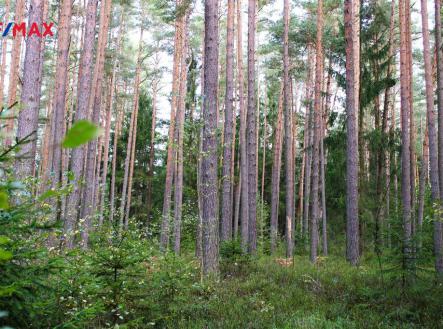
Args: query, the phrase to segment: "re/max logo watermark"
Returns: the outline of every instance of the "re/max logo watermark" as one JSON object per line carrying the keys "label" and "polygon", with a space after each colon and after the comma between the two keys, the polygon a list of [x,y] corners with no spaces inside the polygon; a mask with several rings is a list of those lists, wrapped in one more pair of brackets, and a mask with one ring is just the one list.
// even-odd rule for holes
{"label": "re/max logo watermark", "polygon": [[11,22],[7,23],[0,22],[0,32],[2,37],[6,37],[12,33],[12,35],[14,38],[18,36],[27,37],[35,36],[40,38],[45,37],[49,37],[54,35],[52,29],[55,23],[51,22],[44,22],[40,25],[36,23],[28,23],[28,24],[24,22],[20,23]]}

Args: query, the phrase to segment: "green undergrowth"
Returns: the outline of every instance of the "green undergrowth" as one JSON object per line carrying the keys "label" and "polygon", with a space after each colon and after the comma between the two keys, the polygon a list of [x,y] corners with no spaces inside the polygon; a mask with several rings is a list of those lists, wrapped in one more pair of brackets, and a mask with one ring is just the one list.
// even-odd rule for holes
{"label": "green undergrowth", "polygon": [[[15,277],[1,278],[1,288],[10,287],[0,298],[0,310],[5,310],[0,319],[0,324],[16,328],[385,328],[443,328],[443,286],[436,283],[432,272],[421,272],[407,289],[402,284],[401,276],[394,270],[380,268],[376,257],[366,257],[358,268],[350,267],[341,256],[321,257],[316,265],[312,265],[305,254],[295,256],[292,263],[284,264],[278,257],[264,256],[244,256],[236,243],[221,248],[220,276],[218,280],[202,280],[199,262],[190,251],[179,257],[159,254],[157,245],[146,240],[138,230],[133,231],[138,233],[115,234],[110,231],[95,232],[90,251],[76,249],[62,254],[54,250],[40,253],[37,247],[32,259],[11,260],[3,265],[6,273],[15,273]],[[42,267],[51,267],[43,272]],[[12,249],[14,255],[19,249]]]}

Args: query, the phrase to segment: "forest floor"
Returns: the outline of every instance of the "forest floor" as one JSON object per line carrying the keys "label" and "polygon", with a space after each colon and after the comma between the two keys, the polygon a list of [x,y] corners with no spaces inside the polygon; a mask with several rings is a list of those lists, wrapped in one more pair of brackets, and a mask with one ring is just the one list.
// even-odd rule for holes
{"label": "forest floor", "polygon": [[432,278],[427,275],[419,275],[411,288],[403,288],[401,278],[396,277],[399,273],[393,268],[380,271],[376,263],[372,264],[369,259],[357,269],[349,266],[343,259],[335,257],[321,258],[316,266],[311,265],[305,256],[295,256],[293,262],[267,257],[241,264],[237,262],[222,265],[223,280],[214,286],[211,294],[190,299],[190,318],[183,317],[180,326],[190,328],[372,328],[443,328],[443,288],[434,284]]}
{"label": "forest floor", "polygon": [[191,247],[185,248],[182,256],[159,253],[158,246],[134,233],[125,239],[100,233],[89,250],[75,249],[67,253],[35,248],[35,242],[29,245],[34,262],[10,262],[4,275],[10,275],[16,287],[24,287],[6,304],[9,314],[4,323],[14,328],[216,328],[224,329],[251,328],[353,329],[390,328],[443,328],[443,285],[436,282],[431,264],[417,266],[414,277],[408,285],[404,285],[402,268],[392,255],[386,254],[379,258],[367,251],[359,267],[351,267],[337,250],[332,256],[319,258],[317,264],[310,264],[308,255],[297,255],[290,259],[262,255],[253,257],[241,254],[241,249],[221,247],[220,275],[215,279],[202,279],[199,263]]}

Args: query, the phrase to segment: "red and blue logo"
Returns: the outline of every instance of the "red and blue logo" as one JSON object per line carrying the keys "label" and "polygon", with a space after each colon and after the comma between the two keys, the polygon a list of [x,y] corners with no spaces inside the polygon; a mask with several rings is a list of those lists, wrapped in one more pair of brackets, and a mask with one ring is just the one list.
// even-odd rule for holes
{"label": "red and blue logo", "polygon": [[54,23],[52,22],[44,22],[40,25],[34,22],[34,23],[27,24],[24,22],[20,23],[10,22],[6,24],[0,21],[0,32],[2,37],[7,37],[12,33],[13,38],[18,37],[16,36],[29,37],[34,36],[42,38],[45,37],[52,37],[54,34],[52,30]]}

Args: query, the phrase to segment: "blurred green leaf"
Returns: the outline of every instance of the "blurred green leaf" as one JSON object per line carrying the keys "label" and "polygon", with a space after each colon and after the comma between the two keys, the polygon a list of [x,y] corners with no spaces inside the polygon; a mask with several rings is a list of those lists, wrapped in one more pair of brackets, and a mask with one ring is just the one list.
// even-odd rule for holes
{"label": "blurred green leaf", "polygon": [[59,195],[58,194],[55,190],[51,189],[45,192],[40,196],[39,197],[39,201],[43,201],[55,196]]}
{"label": "blurred green leaf", "polygon": [[7,261],[11,259],[13,255],[12,252],[5,250],[0,248],[0,261]]}
{"label": "blurred green leaf", "polygon": [[4,236],[0,236],[0,245],[3,245],[9,243],[11,241],[8,237]]}
{"label": "blurred green leaf", "polygon": [[102,130],[94,124],[89,121],[85,120],[80,120],[75,123],[67,133],[63,141],[62,146],[65,148],[75,148],[80,146],[99,136]]}
{"label": "blurred green leaf", "polygon": [[9,207],[9,199],[8,194],[4,191],[0,190],[0,210],[4,209],[8,209]]}

